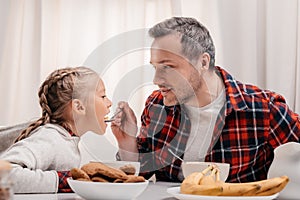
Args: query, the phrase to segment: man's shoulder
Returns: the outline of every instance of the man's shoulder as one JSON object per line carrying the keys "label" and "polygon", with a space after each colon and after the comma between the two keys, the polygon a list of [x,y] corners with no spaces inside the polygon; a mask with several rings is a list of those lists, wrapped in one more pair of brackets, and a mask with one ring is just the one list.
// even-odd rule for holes
{"label": "man's shoulder", "polygon": [[227,94],[232,104],[236,104],[236,106],[245,108],[257,110],[258,109],[268,110],[270,103],[273,104],[281,103],[282,104],[286,104],[286,102],[285,98],[281,95],[273,91],[265,89],[263,89],[255,85],[247,84],[245,84],[238,82],[237,87],[238,92],[236,93]]}
{"label": "man's shoulder", "polygon": [[235,79],[227,72],[221,68],[218,68],[223,78],[226,90],[226,95],[228,100],[229,99],[232,106],[237,109],[243,109],[241,110],[248,108],[256,109],[259,107],[263,107],[267,105],[270,101],[277,100],[284,102],[285,102],[284,98],[280,95],[270,90],[264,89],[254,84],[241,82]]}
{"label": "man's shoulder", "polygon": [[250,97],[259,101],[259,99],[263,100],[264,101],[272,101],[276,100],[285,102],[285,100],[283,96],[273,91],[267,89],[263,89],[255,85],[247,84],[241,84],[239,87],[242,92],[242,93],[245,98]]}
{"label": "man's shoulder", "polygon": [[251,84],[239,84],[239,87],[240,89],[244,95],[248,95],[259,98],[268,98],[268,97],[272,92],[268,90],[263,89],[258,86]]}
{"label": "man's shoulder", "polygon": [[238,80],[237,80],[224,69],[218,66],[216,66],[216,68],[221,74],[224,81],[225,86],[227,89],[227,95],[236,96],[234,97],[243,96],[247,96],[256,98],[261,99],[259,98],[266,99],[270,99],[271,97],[275,97],[279,95],[274,92],[266,89],[264,89],[254,84],[242,82]]}

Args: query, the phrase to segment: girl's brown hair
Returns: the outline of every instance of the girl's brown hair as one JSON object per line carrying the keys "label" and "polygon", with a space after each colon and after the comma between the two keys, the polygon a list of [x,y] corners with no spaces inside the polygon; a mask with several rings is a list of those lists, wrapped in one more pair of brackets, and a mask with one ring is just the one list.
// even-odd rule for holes
{"label": "girl's brown hair", "polygon": [[21,133],[14,142],[17,142],[29,136],[31,132],[40,126],[49,123],[57,124],[62,126],[67,129],[71,129],[67,123],[66,119],[64,117],[64,112],[69,102],[73,99],[82,99],[88,90],[91,82],[94,78],[98,78],[98,74],[94,71],[86,67],[70,67],[66,68],[58,69],[51,73],[47,78],[42,84],[39,89],[38,95],[39,97],[39,102],[42,109],[42,117],[36,121],[32,123],[25,129]]}

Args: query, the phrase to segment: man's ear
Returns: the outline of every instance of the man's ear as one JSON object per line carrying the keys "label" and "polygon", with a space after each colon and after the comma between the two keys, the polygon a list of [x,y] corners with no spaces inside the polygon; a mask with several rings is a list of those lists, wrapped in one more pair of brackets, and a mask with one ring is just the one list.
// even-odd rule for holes
{"label": "man's ear", "polygon": [[83,102],[78,99],[74,99],[73,101],[72,99],[72,108],[73,112],[77,113],[78,114],[83,114],[83,116],[86,112],[86,109],[83,103]]}
{"label": "man's ear", "polygon": [[206,70],[210,69],[209,68],[210,60],[210,56],[209,54],[205,52],[205,54],[204,52],[201,56],[200,54],[198,62],[200,64],[201,62],[201,69]]}

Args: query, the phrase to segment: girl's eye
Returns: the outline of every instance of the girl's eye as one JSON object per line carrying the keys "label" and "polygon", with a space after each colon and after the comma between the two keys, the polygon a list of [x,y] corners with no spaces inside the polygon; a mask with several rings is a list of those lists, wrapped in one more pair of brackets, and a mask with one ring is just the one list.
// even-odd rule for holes
{"label": "girl's eye", "polygon": [[103,98],[103,99],[107,97],[108,96],[104,95],[100,97]]}

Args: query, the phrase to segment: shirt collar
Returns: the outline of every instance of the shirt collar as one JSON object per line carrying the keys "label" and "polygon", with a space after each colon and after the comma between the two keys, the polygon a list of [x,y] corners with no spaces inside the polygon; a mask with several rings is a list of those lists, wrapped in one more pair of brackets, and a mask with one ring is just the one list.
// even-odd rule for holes
{"label": "shirt collar", "polygon": [[247,92],[246,89],[243,84],[238,81],[237,81],[226,71],[220,67],[218,66],[216,66],[216,71],[220,73],[222,79],[225,86],[227,106],[226,113],[226,115],[230,113],[232,108],[233,109],[237,111],[249,109],[248,108],[248,107],[244,97],[245,92]]}

